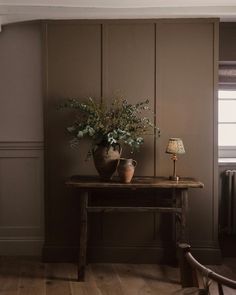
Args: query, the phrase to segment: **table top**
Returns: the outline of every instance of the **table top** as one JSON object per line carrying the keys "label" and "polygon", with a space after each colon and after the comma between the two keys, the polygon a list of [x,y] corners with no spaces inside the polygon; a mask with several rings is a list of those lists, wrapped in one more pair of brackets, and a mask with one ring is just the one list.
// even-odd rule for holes
{"label": "table top", "polygon": [[98,176],[82,176],[76,175],[71,177],[65,182],[67,186],[82,189],[101,189],[108,188],[133,189],[144,188],[142,189],[167,188],[177,188],[181,189],[196,188],[203,188],[205,184],[193,178],[181,178],[177,181],[170,180],[166,177],[134,177],[130,183],[123,183],[118,180],[120,179],[115,177],[109,181],[100,179]]}

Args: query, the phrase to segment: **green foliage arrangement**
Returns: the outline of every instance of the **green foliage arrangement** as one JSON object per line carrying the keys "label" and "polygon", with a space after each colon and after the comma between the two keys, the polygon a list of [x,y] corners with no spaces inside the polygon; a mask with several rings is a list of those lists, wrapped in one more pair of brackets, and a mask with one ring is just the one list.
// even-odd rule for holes
{"label": "green foliage arrangement", "polygon": [[103,102],[98,102],[90,97],[82,103],[80,99],[68,99],[59,107],[63,108],[67,108],[76,110],[76,117],[74,121],[66,130],[72,135],[71,145],[77,144],[82,139],[88,137],[92,138],[92,145],[88,155],[90,155],[95,145],[102,144],[106,146],[114,146],[118,144],[124,144],[130,146],[132,152],[137,149],[143,144],[144,140],[142,136],[151,130],[156,128],[149,118],[142,115],[143,112],[150,111],[148,99],[144,101],[134,104],[129,104],[127,100],[122,98],[116,98],[109,102],[109,105]]}

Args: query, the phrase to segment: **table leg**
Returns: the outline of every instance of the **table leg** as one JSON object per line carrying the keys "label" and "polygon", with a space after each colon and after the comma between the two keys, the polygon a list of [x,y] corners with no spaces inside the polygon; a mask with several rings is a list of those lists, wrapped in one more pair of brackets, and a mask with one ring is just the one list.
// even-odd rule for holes
{"label": "table leg", "polygon": [[81,192],[80,199],[80,243],[79,248],[78,267],[78,281],[82,281],[84,280],[85,272],[86,261],[87,243],[87,227],[88,227],[87,223],[88,219],[87,214],[88,196],[88,192]]}
{"label": "table leg", "polygon": [[[177,246],[178,236],[178,214],[176,213],[172,215],[173,219],[173,225],[172,229],[173,235],[173,242],[174,240]],[[175,188],[173,188],[172,191],[172,207],[178,207],[178,197],[175,195],[177,194]]]}
{"label": "table leg", "polygon": [[187,222],[188,202],[188,189],[182,189],[177,191],[176,192],[176,206],[177,208],[181,208],[181,212],[180,213],[176,213],[175,226],[176,224],[176,240],[175,238],[176,244],[180,243],[184,243],[187,242]]}
{"label": "table leg", "polygon": [[181,204],[182,210],[180,222],[181,229],[180,238],[180,242],[183,243],[187,242],[187,222],[188,204],[188,189],[182,189],[181,192]]}

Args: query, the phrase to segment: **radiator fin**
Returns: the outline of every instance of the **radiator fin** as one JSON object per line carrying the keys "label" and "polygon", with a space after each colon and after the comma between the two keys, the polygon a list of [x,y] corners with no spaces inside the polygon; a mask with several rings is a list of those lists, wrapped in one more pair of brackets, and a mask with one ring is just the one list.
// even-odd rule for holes
{"label": "radiator fin", "polygon": [[227,230],[228,234],[236,234],[236,170],[227,170],[225,171],[227,182],[227,192],[225,197],[227,198],[228,207],[227,218]]}

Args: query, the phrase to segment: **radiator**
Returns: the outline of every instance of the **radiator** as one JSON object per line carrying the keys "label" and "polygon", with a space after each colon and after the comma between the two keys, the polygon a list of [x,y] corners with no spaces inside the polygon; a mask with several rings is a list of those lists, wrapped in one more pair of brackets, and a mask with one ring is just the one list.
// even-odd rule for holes
{"label": "radiator", "polygon": [[226,170],[225,173],[226,179],[225,186],[226,184],[225,191],[225,197],[227,212],[226,218],[227,224],[226,231],[227,229],[228,234],[236,234],[236,170]]}

